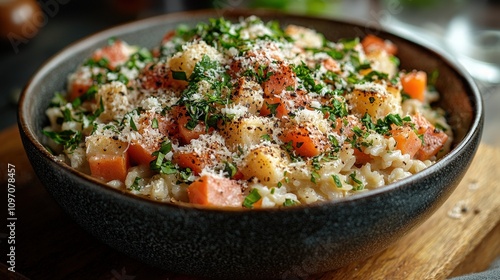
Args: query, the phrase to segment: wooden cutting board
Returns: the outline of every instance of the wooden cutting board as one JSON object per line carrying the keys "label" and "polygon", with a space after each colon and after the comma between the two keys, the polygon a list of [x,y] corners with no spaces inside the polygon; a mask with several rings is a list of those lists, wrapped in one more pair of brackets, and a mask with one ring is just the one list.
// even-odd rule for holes
{"label": "wooden cutting board", "polygon": [[[386,250],[363,261],[355,263],[334,271],[310,276],[309,279],[443,279],[468,273],[483,271],[500,253],[500,185],[497,177],[500,172],[500,149],[485,145],[481,145],[467,174],[450,198],[427,221]],[[7,186],[8,164],[15,165],[16,192],[15,211],[16,222],[15,235],[16,273],[10,273],[8,269],[7,256],[9,248],[7,242],[11,234],[4,225],[0,229],[0,274],[7,274],[12,279],[191,279],[184,276],[173,274],[149,267],[122,254],[100,243],[77,226],[73,221],[69,219],[43,188],[33,172],[22,146],[17,127],[12,127],[0,133],[0,174],[3,186]],[[2,200],[6,201],[7,188],[1,187]],[[2,203],[4,208],[0,212],[6,216],[6,204]],[[2,221],[6,221],[7,217],[3,216]]]}

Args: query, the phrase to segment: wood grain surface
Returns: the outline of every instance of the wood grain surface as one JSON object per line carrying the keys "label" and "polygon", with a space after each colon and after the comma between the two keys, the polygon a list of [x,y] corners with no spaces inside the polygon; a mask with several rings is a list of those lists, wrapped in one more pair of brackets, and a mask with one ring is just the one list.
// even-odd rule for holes
{"label": "wood grain surface", "polygon": [[[424,223],[395,244],[378,254],[367,259],[330,272],[310,276],[309,279],[441,279],[484,270],[500,253],[500,186],[496,177],[500,172],[500,150],[482,144],[467,174],[450,198]],[[9,273],[7,255],[10,249],[7,241],[10,234],[4,225],[0,229],[0,279],[193,279],[182,275],[176,275],[150,267],[124,255],[102,244],[81,229],[71,220],[65,214],[48,194],[35,176],[21,144],[17,127],[12,127],[0,133],[0,175],[3,186],[7,185],[8,172],[7,167],[9,163],[15,166],[16,191],[15,212],[16,221],[15,236],[15,273]],[[2,200],[7,202],[7,187],[1,187]],[[0,203],[5,206],[0,217],[6,224],[6,203]]]}

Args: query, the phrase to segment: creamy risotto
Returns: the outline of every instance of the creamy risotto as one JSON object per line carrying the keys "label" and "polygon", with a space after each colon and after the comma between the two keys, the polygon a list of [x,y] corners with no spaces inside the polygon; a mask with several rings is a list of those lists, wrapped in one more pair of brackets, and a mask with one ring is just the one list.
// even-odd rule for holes
{"label": "creamy risotto", "polygon": [[295,25],[281,26],[276,22],[264,22],[256,17],[249,17],[233,23],[219,17],[193,27],[181,26],[158,39],[159,45],[152,49],[131,45],[116,37],[97,50],[68,76],[67,89],[56,93],[46,113],[51,124],[44,129],[47,147],[62,161],[116,188],[155,200],[177,203],[184,202],[215,207],[243,207],[250,208],[283,207],[333,200],[378,188],[416,173],[431,165],[449,149],[452,133],[442,110],[429,106],[440,97],[432,85],[437,75],[417,70],[398,70],[397,45],[387,40],[371,35],[361,38],[347,38],[332,42],[313,29]]}

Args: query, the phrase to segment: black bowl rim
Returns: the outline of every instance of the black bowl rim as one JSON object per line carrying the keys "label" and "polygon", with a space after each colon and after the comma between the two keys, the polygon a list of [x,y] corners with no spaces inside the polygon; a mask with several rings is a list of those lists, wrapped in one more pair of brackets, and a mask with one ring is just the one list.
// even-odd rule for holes
{"label": "black bowl rim", "polygon": [[408,37],[391,28],[369,27],[372,31],[391,35],[423,48],[430,52],[457,73],[466,86],[470,86],[470,101],[475,110],[473,110],[471,127],[462,140],[453,147],[451,151],[431,166],[417,173],[393,183],[374,189],[337,200],[320,202],[312,204],[289,207],[255,209],[223,207],[208,207],[185,203],[176,203],[156,201],[145,197],[138,196],[122,190],[114,188],[87,174],[78,171],[56,159],[54,155],[50,154],[31,129],[25,114],[28,109],[26,106],[29,94],[35,91],[33,86],[45,73],[72,55],[75,51],[87,49],[94,42],[112,37],[120,31],[142,29],[146,26],[169,20],[182,22],[182,19],[191,16],[200,17],[219,14],[228,14],[232,16],[249,16],[254,14],[259,17],[279,14],[294,19],[305,19],[346,24],[359,27],[366,26],[365,22],[348,19],[336,19],[310,16],[264,9],[208,9],[203,10],[179,12],[160,15],[138,20],[108,28],[80,39],[70,44],[45,61],[32,76],[24,88],[19,100],[18,111],[18,125],[20,131],[43,157],[54,162],[64,170],[98,187],[100,191],[117,194],[132,201],[153,207],[166,207],[188,211],[201,211],[218,213],[279,212],[291,212],[330,206],[339,206],[357,201],[369,199],[394,191],[401,188],[415,180],[419,181],[439,170],[442,166],[458,157],[462,150],[472,141],[475,134],[481,132],[484,115],[483,101],[476,84],[468,72],[451,56],[424,41]]}

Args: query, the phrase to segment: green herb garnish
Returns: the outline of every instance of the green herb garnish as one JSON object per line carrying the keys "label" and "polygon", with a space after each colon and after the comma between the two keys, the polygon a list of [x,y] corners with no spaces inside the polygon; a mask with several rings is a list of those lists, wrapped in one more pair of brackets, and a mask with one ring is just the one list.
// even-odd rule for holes
{"label": "green herb garnish", "polygon": [[244,207],[249,208],[253,208],[253,204],[254,204],[261,199],[261,195],[259,194],[258,190],[254,188],[250,192],[245,198],[243,204]]}
{"label": "green herb garnish", "polygon": [[75,150],[83,139],[83,135],[78,131],[68,130],[64,130],[60,132],[55,132],[51,131],[43,130],[43,134],[47,136],[53,140],[54,142],[63,146],[65,150],[71,151]]}

